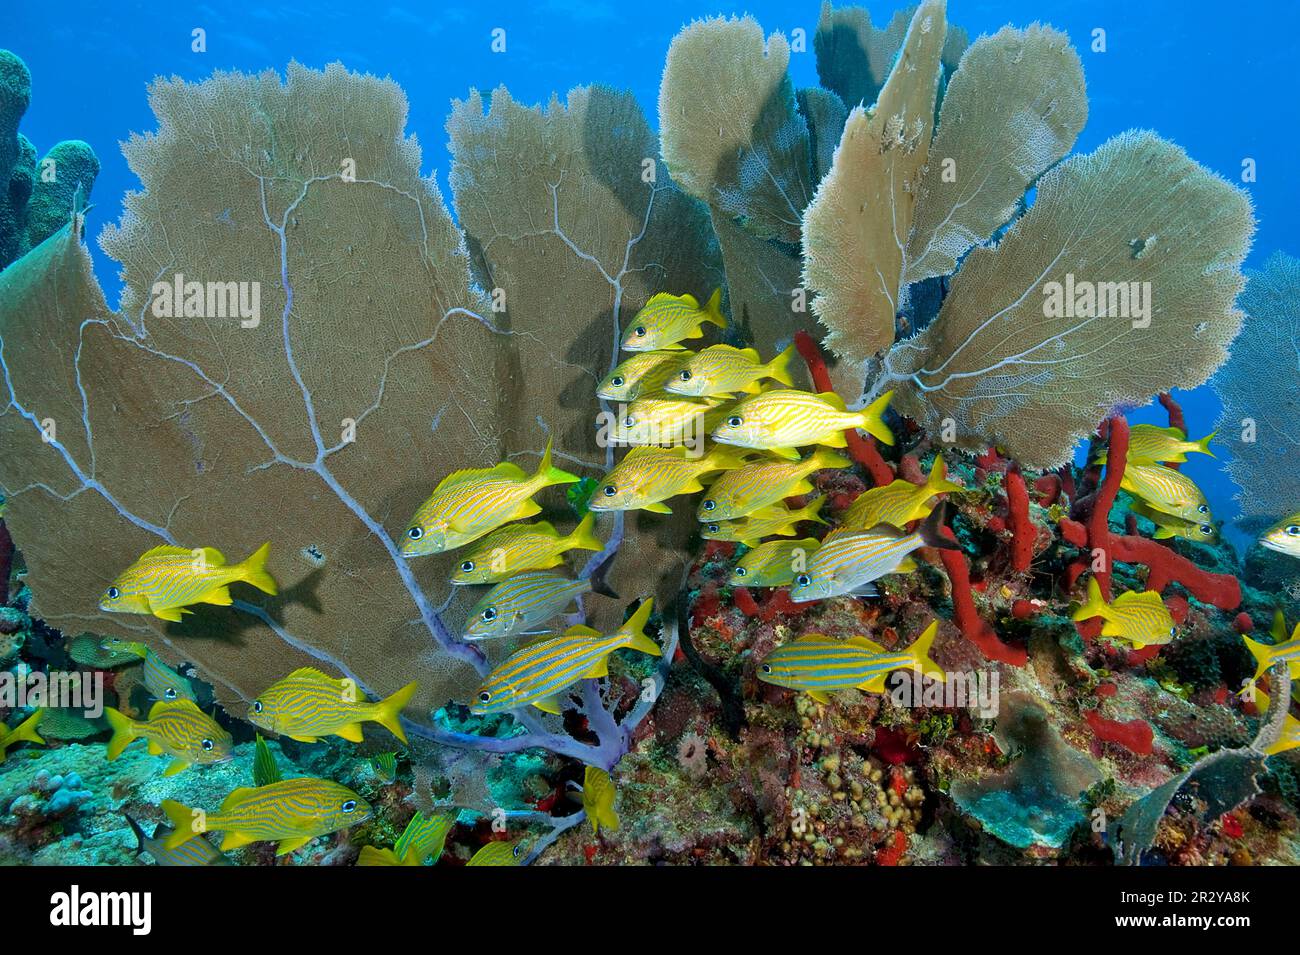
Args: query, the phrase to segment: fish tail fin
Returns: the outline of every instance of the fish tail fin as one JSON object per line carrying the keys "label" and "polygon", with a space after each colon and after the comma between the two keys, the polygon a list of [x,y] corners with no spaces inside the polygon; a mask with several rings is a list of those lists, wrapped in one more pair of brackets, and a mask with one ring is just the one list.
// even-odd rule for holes
{"label": "fish tail fin", "polygon": [[1209,434],[1199,441],[1195,442],[1197,450],[1212,457],[1216,457],[1209,447],[1210,442],[1217,436],[1217,430]]}
{"label": "fish tail fin", "polygon": [[619,595],[612,588],[607,579],[608,572],[618,552],[617,548],[609,553],[595,568],[588,579],[593,592],[614,599],[619,599]]}
{"label": "fish tail fin", "polygon": [[633,634],[627,647],[654,656],[662,656],[662,651],[658,644],[642,632],[648,622],[653,604],[653,598],[648,598],[643,601],[635,612],[624,624],[622,629],[629,631]]}
{"label": "fish tail fin", "polygon": [[106,706],[104,713],[112,731],[112,736],[107,744],[106,757],[109,762],[116,760],[128,745],[138,737],[137,724],[118,710]]}
{"label": "fish tail fin", "polygon": [[[1275,610],[1272,627],[1270,631],[1276,642],[1280,643],[1286,641],[1286,634],[1285,617],[1282,610]],[[1300,631],[1300,623],[1296,626]]]}
{"label": "fish tail fin", "polygon": [[766,369],[768,376],[785,385],[793,386],[793,379],[789,367],[790,363],[795,352],[795,347],[793,343],[768,363]]}
{"label": "fish tail fin", "polygon": [[1105,618],[1107,607],[1098,582],[1094,576],[1089,579],[1087,600],[1072,616],[1073,620],[1080,621],[1096,617]]}
{"label": "fish tail fin", "polygon": [[814,470],[829,469],[839,469],[851,467],[851,463],[848,459],[828,448],[819,446],[807,460]]}
{"label": "fish tail fin", "polygon": [[536,473],[537,478],[543,487],[555,485],[577,483],[582,479],[578,476],[552,465],[552,452],[553,438],[548,436],[546,447]]}
{"label": "fish tail fin", "polygon": [[605,546],[595,534],[595,513],[590,511],[583,518],[574,530],[565,539],[566,549],[578,549],[594,551],[599,551]]}
{"label": "fish tail fin", "polygon": [[418,688],[418,682],[413,681],[377,704],[373,720],[387,729],[405,745],[408,741],[400,722],[400,714],[409,702]]}
{"label": "fish tail fin", "polygon": [[132,831],[137,841],[137,846],[136,851],[137,855],[141,854],[145,851],[145,845],[146,837],[139,823],[131,816],[124,812],[123,815]]}
{"label": "fish tail fin", "polygon": [[269,554],[270,543],[268,541],[259,548],[240,565],[241,573],[241,579],[267,594],[274,596],[278,594],[278,586],[273,578],[266,569],[266,564]]}
{"label": "fish tail fin", "polygon": [[892,446],[895,442],[893,433],[885,423],[883,417],[894,392],[890,390],[882,395],[858,413],[861,420],[857,426],[864,430],[885,444]]}
{"label": "fish tail fin", "polygon": [[1253,680],[1259,680],[1272,664],[1272,647],[1254,640],[1247,636],[1243,635],[1243,640],[1257,663],[1257,667]]}
{"label": "fish tail fin", "polygon": [[925,546],[957,551],[961,550],[960,545],[943,533],[946,513],[946,508],[945,504],[939,504],[916,530]]}
{"label": "fish tail fin", "polygon": [[806,520],[825,524],[829,523],[820,516],[820,511],[825,504],[827,499],[824,495],[810,502],[794,514],[794,520]]}
{"label": "fish tail fin", "polygon": [[204,829],[195,813],[188,807],[174,800],[166,799],[161,802],[160,807],[174,830],[164,841],[164,847],[170,850],[175,849],[199,835]]}
{"label": "fish tail fin", "polygon": [[937,633],[938,624],[935,620],[905,651],[923,675],[929,676],[939,680],[943,680],[947,677],[945,671],[930,656],[930,650]]}
{"label": "fish tail fin", "polygon": [[23,741],[42,745],[46,742],[37,732],[38,726],[45,713],[45,708],[38,708],[35,712],[20,724],[11,734],[7,744],[11,745],[16,742]]}
{"label": "fish tail fin", "polygon": [[712,294],[704,307],[705,320],[722,329],[727,328],[728,322],[721,310],[721,303],[722,289],[720,285]]}
{"label": "fish tail fin", "polygon": [[936,455],[927,479],[926,486],[931,494],[958,492],[965,491],[964,487],[946,479],[947,473],[946,463],[941,454]]}

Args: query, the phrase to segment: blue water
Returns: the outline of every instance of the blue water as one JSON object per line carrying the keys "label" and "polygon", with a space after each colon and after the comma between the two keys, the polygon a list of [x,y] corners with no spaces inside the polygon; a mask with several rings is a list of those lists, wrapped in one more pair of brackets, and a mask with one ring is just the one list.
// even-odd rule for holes
{"label": "blue water", "polygon": [[[77,0],[53,7],[28,2],[9,8],[0,42],[26,59],[34,78],[33,103],[20,127],[41,153],[59,139],[80,137],[93,145],[104,166],[93,195],[99,222],[116,221],[124,192],[139,185],[115,145],[132,133],[155,129],[145,86],[156,74],[198,81],[217,69],[281,70],[291,58],[315,68],[336,60],[353,69],[391,76],[405,89],[411,105],[408,127],[423,143],[425,170],[435,172],[445,192],[448,157],[444,124],[451,100],[473,87],[488,90],[505,83],[518,101],[534,103],[578,85],[597,83],[631,89],[656,127],[658,86],[668,43],[684,23],[708,15],[750,12],[770,31],[816,30],[819,1],[660,0],[654,3],[546,0],[465,4],[303,3],[275,8],[236,3],[106,3]],[[1295,187],[1295,158],[1300,145],[1293,89],[1295,37],[1300,34],[1300,5],[1290,0],[1241,4],[1187,2],[950,0],[949,20],[976,35],[1038,20],[1067,31],[1083,59],[1091,111],[1075,151],[1089,151],[1125,128],[1151,128],[1181,144],[1195,160],[1238,182],[1244,157],[1255,159],[1258,179],[1248,185],[1260,224],[1247,266],[1259,265],[1275,249],[1300,252],[1288,226],[1300,217],[1300,192]],[[1206,490],[1217,516],[1233,519],[1235,489],[1215,460],[1196,455],[1185,470]],[[1216,397],[1203,388],[1179,394],[1195,437],[1207,432],[1220,413]],[[817,84],[811,41],[808,52],[791,57],[795,85]],[[96,250],[96,268],[111,303],[120,287],[115,265]],[[874,23],[885,24],[898,4],[869,2]],[[207,53],[191,52],[191,30],[206,29]],[[1166,421],[1157,405],[1133,414],[1132,421]],[[493,29],[506,29],[506,52],[491,52]],[[1106,32],[1106,52],[1091,52],[1093,30]]]}

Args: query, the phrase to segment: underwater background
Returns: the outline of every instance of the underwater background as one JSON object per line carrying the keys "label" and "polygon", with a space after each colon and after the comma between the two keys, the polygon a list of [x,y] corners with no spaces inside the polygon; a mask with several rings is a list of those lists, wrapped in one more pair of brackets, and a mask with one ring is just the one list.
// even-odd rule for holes
{"label": "underwater background", "polygon": [[[0,357],[0,714],[0,864],[310,865],[721,864],[1292,864],[1300,859],[1300,723],[1288,703],[1300,666],[1299,346],[1293,58],[1296,4],[925,1],[917,8],[796,3],[549,3],[68,6],[11,10],[1,38],[0,112],[23,136],[1,218]],[[1037,285],[1066,269],[1155,281],[1157,325],[1107,331],[1036,306]],[[182,308],[184,277],[260,289],[263,316],[244,326]],[[14,682],[61,675],[106,693],[106,708],[14,702]],[[946,214],[936,149],[951,135],[962,169],[995,170]],[[91,194],[36,180],[45,151],[56,146],[61,169],[98,167]],[[30,105],[15,111],[16,59],[31,73]]]}

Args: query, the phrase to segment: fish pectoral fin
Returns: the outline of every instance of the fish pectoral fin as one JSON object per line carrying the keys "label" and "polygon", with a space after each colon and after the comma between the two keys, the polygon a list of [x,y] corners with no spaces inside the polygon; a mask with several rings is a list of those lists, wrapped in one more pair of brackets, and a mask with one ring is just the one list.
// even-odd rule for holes
{"label": "fish pectoral fin", "polygon": [[253,837],[245,833],[236,831],[228,831],[224,833],[221,849],[223,852],[242,847],[256,841]]}
{"label": "fish pectoral fin", "polygon": [[290,738],[298,742],[307,743],[315,743],[319,741],[319,738],[314,736],[304,736],[289,734]]}
{"label": "fish pectoral fin", "polygon": [[363,742],[363,734],[362,729],[359,723],[353,723],[341,727],[335,730],[334,734],[350,742],[357,743]]}
{"label": "fish pectoral fin", "polygon": [[233,602],[228,586],[222,585],[212,589],[200,598],[200,602],[220,606],[230,606]]}
{"label": "fish pectoral fin", "polygon": [[830,696],[826,693],[820,690],[808,690],[808,695],[818,703],[827,704],[831,702]]}
{"label": "fish pectoral fin", "polygon": [[646,505],[641,509],[649,512],[661,514],[672,514],[672,509],[662,502],[655,503]]}
{"label": "fish pectoral fin", "polygon": [[861,597],[875,597],[879,596],[879,590],[874,582],[869,582],[858,586],[849,592],[854,596]]}
{"label": "fish pectoral fin", "polygon": [[308,836],[295,837],[282,840],[278,843],[276,855],[281,856],[294,851],[302,847],[311,841],[315,836],[307,835]]}
{"label": "fish pectoral fin", "polygon": [[559,715],[562,711],[558,697],[553,696],[543,698],[533,702],[532,705],[541,711],[555,715]]}
{"label": "fish pectoral fin", "polygon": [[180,758],[173,760],[162,774],[166,777],[174,776],[188,768],[192,764]]}

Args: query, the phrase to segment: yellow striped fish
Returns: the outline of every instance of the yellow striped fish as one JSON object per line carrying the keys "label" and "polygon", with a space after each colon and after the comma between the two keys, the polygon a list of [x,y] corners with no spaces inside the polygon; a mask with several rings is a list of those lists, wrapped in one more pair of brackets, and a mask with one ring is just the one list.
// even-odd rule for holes
{"label": "yellow striped fish", "polygon": [[733,570],[728,582],[733,586],[760,587],[772,587],[787,586],[793,582],[795,575],[806,568],[808,560],[821,544],[817,538],[804,538],[796,540],[777,540],[759,544],[748,551]]}
{"label": "yellow striped fish", "polygon": [[636,446],[690,444],[698,446],[728,411],[727,402],[717,399],[688,399],[662,393],[637,398],[625,410],[623,417],[619,418],[610,436],[611,443]]}
{"label": "yellow striped fish", "polygon": [[608,672],[608,658],[614,651],[627,648],[655,656],[662,654],[659,646],[642,632],[650,616],[652,600],[647,598],[615,634],[607,636],[590,627],[574,626],[563,634],[544,637],[523,647],[492,671],[476,693],[471,712],[479,715],[509,711],[530,704],[548,713],[561,713],[560,694],[581,679],[604,677]]}
{"label": "yellow striped fish", "polygon": [[635,353],[615,368],[599,385],[596,392],[597,396],[606,400],[626,402],[661,390],[664,383],[673,376],[683,361],[691,356],[692,352],[680,350],[667,350]]}
{"label": "yellow striped fish", "polygon": [[564,562],[563,554],[574,549],[598,551],[604,546],[594,532],[595,515],[588,513],[570,535],[561,536],[550,523],[545,521],[529,524],[509,525],[498,529],[476,543],[458,564],[451,577],[451,583],[458,585],[497,583],[519,572],[552,568]]}
{"label": "yellow striped fish", "polygon": [[44,739],[38,735],[37,729],[41,720],[45,714],[45,708],[38,708],[29,717],[12,729],[8,728],[4,723],[0,721],[0,764],[5,761],[7,748],[22,742],[45,745]]}
{"label": "yellow striped fish", "polygon": [[795,348],[792,344],[769,363],[762,364],[758,352],[753,348],[739,349],[729,345],[719,344],[702,350],[679,367],[664,383],[664,389],[672,393],[687,396],[726,396],[736,392],[759,393],[762,379],[770,378],[788,386],[794,385],[788,367]]}
{"label": "yellow striped fish", "polygon": [[1073,620],[1080,621],[1098,617],[1103,619],[1102,635],[1122,638],[1139,649],[1149,645],[1167,645],[1176,635],[1177,629],[1171,616],[1159,593],[1154,591],[1124,593],[1108,605],[1095,578],[1090,578],[1088,586],[1088,599],[1072,616]]}
{"label": "yellow striped fish", "polygon": [[797,603],[828,599],[841,595],[874,596],[877,592],[873,582],[887,574],[911,572],[916,566],[910,555],[922,546],[958,550],[960,546],[941,534],[943,507],[934,510],[915,533],[907,534],[885,524],[866,530],[842,528],[829,534],[809,560],[807,568],[796,576],[790,591],[791,599]]}
{"label": "yellow striped fish", "polygon": [[1218,539],[1217,527],[1208,521],[1191,521],[1160,511],[1145,504],[1139,499],[1135,499],[1129,507],[1133,512],[1151,521],[1156,525],[1155,539],[1166,539],[1179,537],[1198,542],[1212,542]]}
{"label": "yellow striped fish", "polygon": [[[1131,426],[1126,460],[1127,464],[1150,465],[1160,463],[1181,463],[1186,461],[1188,453],[1201,453],[1214,457],[1208,446],[1218,432],[1214,432],[1197,441],[1189,441],[1183,431],[1175,427],[1161,427],[1149,424],[1139,424]],[[1107,453],[1103,450],[1096,458],[1096,463],[1107,463]]]}
{"label": "yellow striped fish", "polygon": [[1211,511],[1205,496],[1199,487],[1189,478],[1179,471],[1160,465],[1127,465],[1120,485],[1153,509],[1190,521],[1209,523],[1212,519]]}
{"label": "yellow striped fish", "polygon": [[514,576],[495,585],[470,611],[463,638],[470,641],[505,637],[534,629],[562,612],[579,598],[593,589],[590,579],[575,580],[543,572],[528,572]]}
{"label": "yellow striped fish", "polygon": [[1300,511],[1284,519],[1272,528],[1260,539],[1260,543],[1266,548],[1295,557],[1300,558]]}
{"label": "yellow striped fish", "polygon": [[306,743],[316,742],[322,736],[334,735],[355,743],[363,742],[362,722],[373,721],[383,726],[404,743],[408,741],[400,724],[400,714],[418,688],[418,682],[411,682],[383,701],[369,702],[351,679],[335,679],[312,667],[297,670],[268,688],[253,701],[248,714],[249,721],[262,729]]}
{"label": "yellow striped fish", "polygon": [[193,809],[173,800],[164,800],[160,806],[175,830],[164,842],[166,848],[174,849],[212,830],[223,832],[222,852],[260,841],[278,841],[277,856],[294,851],[317,837],[348,828],[372,818],[373,810],[367,802],[349,789],[332,781],[302,776],[264,786],[239,788],[230,793],[216,813]]}
{"label": "yellow striped fish", "polygon": [[552,465],[552,444],[550,438],[536,472],[529,477],[514,463],[504,462],[488,469],[465,469],[449,475],[440,482],[432,494],[416,511],[401,543],[401,553],[408,557],[439,553],[474,541],[509,521],[525,518],[539,513],[541,508],[530,498],[545,487],[579,482],[580,478]]}
{"label": "yellow striped fish", "polygon": [[140,826],[130,815],[124,815],[137,841],[137,855],[148,853],[160,867],[193,867],[231,865],[231,861],[218,850],[205,838],[196,838],[174,849],[166,849],[165,840],[174,833],[173,827],[160,823],[155,827],[153,836],[147,838]]}
{"label": "yellow striped fish", "polygon": [[196,697],[192,684],[188,679],[169,667],[144,643],[113,638],[109,638],[101,642],[100,647],[108,652],[133,654],[143,661],[143,682],[150,695],[157,699],[170,700],[185,699],[195,701]]}
{"label": "yellow striped fish", "polygon": [[517,841],[494,841],[488,843],[479,849],[465,865],[469,866],[517,866],[521,864],[521,844]]}
{"label": "yellow striped fish", "polygon": [[807,479],[817,470],[848,468],[851,461],[827,449],[819,448],[801,461],[760,461],[723,473],[710,485],[697,510],[697,518],[701,521],[733,520],[753,514],[787,498],[812,492],[815,486]]}
{"label": "yellow striped fish", "polygon": [[829,703],[831,693],[852,689],[883,694],[889,673],[900,669],[919,670],[923,674],[938,680],[946,679],[945,671],[930,658],[930,649],[937,632],[937,622],[933,622],[911,645],[902,650],[891,652],[860,635],[841,640],[815,633],[806,634],[773,650],[759,665],[757,677],[764,682],[807,693],[818,702]]}
{"label": "yellow striped fish", "polygon": [[616,788],[609,774],[605,771],[593,766],[586,766],[582,791],[582,801],[586,816],[592,827],[594,833],[598,835],[602,827],[615,832],[620,826],[620,819],[614,808]]}
{"label": "yellow striped fish", "polygon": [[436,863],[442,852],[449,832],[456,820],[455,814],[437,814],[426,816],[422,813],[416,813],[392,849],[382,849],[371,846],[362,847],[357,866],[419,866]]}
{"label": "yellow striped fish", "polygon": [[[1285,718],[1282,730],[1278,740],[1263,750],[1265,755],[1274,755],[1300,746],[1300,721],[1288,713]],[[1257,709],[1261,716],[1270,708],[1270,697],[1262,690],[1255,688],[1253,692]]]}
{"label": "yellow striped fish", "polygon": [[165,545],[149,550],[113,581],[100,600],[99,608],[104,611],[152,615],[171,622],[179,621],[183,615],[193,613],[186,607],[200,603],[227,606],[233,603],[228,584],[243,581],[273,596],[278,592],[275,581],[265,569],[269,548],[267,542],[242,563],[228,565],[222,553],[214,548],[187,548]]}
{"label": "yellow striped fish", "polygon": [[703,525],[701,535],[703,539],[710,540],[738,542],[752,547],[767,536],[794,536],[797,532],[797,523],[805,520],[825,524],[819,513],[826,499],[819,497],[798,510],[791,510],[783,504],[777,504],[756,512],[743,519],[736,521],[709,522]]}
{"label": "yellow striped fish", "polygon": [[112,731],[106,754],[108,761],[115,761],[125,748],[136,739],[146,739],[150,755],[168,754],[173,760],[164,772],[165,777],[175,775],[193,764],[208,765],[224,762],[232,758],[232,736],[190,700],[157,701],[150,710],[146,722],[134,721],[112,707],[105,707],[105,715]]}
{"label": "yellow striped fish", "polygon": [[652,296],[643,308],[638,311],[623,339],[622,348],[627,351],[640,352],[682,348],[677,343],[684,339],[696,339],[703,336],[702,325],[707,322],[725,330],[727,321],[720,311],[721,288],[717,288],[703,308],[691,294],[675,295],[660,293]]}
{"label": "yellow striped fish", "polygon": [[942,456],[936,455],[926,483],[919,486],[903,479],[896,480],[887,485],[873,488],[863,492],[843,514],[841,523],[845,527],[856,529],[867,529],[880,525],[889,525],[902,530],[910,521],[923,519],[933,510],[935,495],[964,491],[963,487],[946,479],[946,465]]}
{"label": "yellow striped fish", "polygon": [[1288,641],[1286,634],[1284,617],[1281,611],[1276,611],[1272,628],[1270,632],[1273,639],[1273,644],[1265,644],[1243,635],[1243,639],[1257,663],[1257,669],[1252,679],[1257,680],[1271,667],[1278,663],[1286,663],[1292,680],[1300,679],[1300,623],[1297,624]]}
{"label": "yellow striped fish", "polygon": [[704,490],[699,478],[707,474],[741,467],[750,451],[714,445],[706,455],[692,455],[686,447],[638,447],[630,451],[617,466],[598,483],[598,488],[589,501],[591,511],[607,511],[640,509],[657,513],[672,514],[671,508],[662,502],[675,496]]}
{"label": "yellow striped fish", "polygon": [[844,431],[850,428],[864,429],[886,444],[893,445],[894,437],[882,418],[893,392],[886,393],[861,412],[848,412],[842,399],[833,392],[814,394],[798,390],[777,389],[746,398],[731,408],[724,420],[711,432],[714,440],[724,443],[767,450],[792,460],[798,458],[797,447],[820,444],[832,447],[846,447]]}

